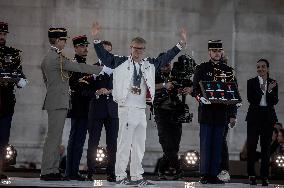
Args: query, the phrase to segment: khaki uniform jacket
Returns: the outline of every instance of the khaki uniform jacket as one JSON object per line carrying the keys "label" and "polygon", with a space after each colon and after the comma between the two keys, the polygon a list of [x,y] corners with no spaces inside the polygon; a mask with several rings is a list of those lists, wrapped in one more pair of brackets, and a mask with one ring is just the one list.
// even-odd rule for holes
{"label": "khaki uniform jacket", "polygon": [[74,62],[72,62],[58,53],[57,53],[56,49],[51,48],[41,63],[41,67],[43,75],[43,79],[46,86],[47,91],[43,106],[43,110],[51,110],[69,108],[69,97],[70,99],[69,90],[69,79],[64,76],[68,76],[68,72],[79,72],[98,75],[102,69],[97,66],[91,65],[81,64]]}

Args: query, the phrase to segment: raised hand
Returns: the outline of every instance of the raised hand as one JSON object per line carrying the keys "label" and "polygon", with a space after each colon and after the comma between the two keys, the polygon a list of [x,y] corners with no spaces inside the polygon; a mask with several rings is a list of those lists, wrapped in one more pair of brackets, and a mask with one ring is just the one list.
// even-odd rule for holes
{"label": "raised hand", "polygon": [[269,83],[267,91],[268,89],[269,93],[271,90],[272,92],[272,90],[277,84],[277,82],[275,81],[271,81],[273,82]]}
{"label": "raised hand", "polygon": [[180,34],[181,38],[181,43],[182,43],[186,44],[187,40],[187,30],[186,32],[185,28],[181,28]]}
{"label": "raised hand", "polygon": [[101,27],[99,23],[98,22],[94,22],[92,25],[91,33],[94,38],[96,39],[101,30]]}

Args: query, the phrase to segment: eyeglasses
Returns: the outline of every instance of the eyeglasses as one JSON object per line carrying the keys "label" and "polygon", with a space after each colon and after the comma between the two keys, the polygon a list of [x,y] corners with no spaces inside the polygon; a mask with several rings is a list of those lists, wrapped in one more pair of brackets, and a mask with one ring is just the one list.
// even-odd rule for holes
{"label": "eyeglasses", "polygon": [[129,46],[132,48],[136,50],[145,50],[145,47],[141,47]]}

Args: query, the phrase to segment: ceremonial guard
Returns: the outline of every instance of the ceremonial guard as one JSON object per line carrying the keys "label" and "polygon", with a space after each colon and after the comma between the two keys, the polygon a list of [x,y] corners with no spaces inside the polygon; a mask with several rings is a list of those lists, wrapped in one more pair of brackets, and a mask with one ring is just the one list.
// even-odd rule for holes
{"label": "ceremonial guard", "polygon": [[199,102],[198,113],[198,120],[200,124],[200,173],[202,177],[200,181],[202,184],[211,183],[213,184],[224,183],[224,182],[218,179],[217,176],[219,172],[221,159],[222,146],[222,142],[224,131],[224,129],[228,122],[227,118],[230,118],[229,122],[233,125],[236,122],[235,105],[231,105],[221,104],[212,103],[203,96],[200,85],[200,81],[209,81],[230,82],[234,82],[236,81],[234,76],[233,69],[221,61],[223,53],[222,41],[218,40],[213,41],[211,39],[208,43],[208,49],[210,60],[197,66],[194,76],[193,81],[193,95],[197,98]]}
{"label": "ceremonial guard", "polygon": [[[84,90],[89,89],[89,83],[84,79],[94,75],[84,73],[74,72],[69,80],[69,84],[71,92],[71,106],[68,115],[71,119],[71,127],[68,144],[67,151],[67,157],[66,170],[65,175],[72,180],[77,180],[82,181],[86,179],[83,176],[79,174],[79,167],[87,132],[88,118],[89,104],[91,98],[87,96],[83,95]],[[75,52],[75,56],[74,59],[77,63],[82,64],[86,64],[86,59],[88,52],[88,45],[89,43],[85,34],[81,36],[77,36],[72,39]]]}
{"label": "ceremonial guard", "polygon": [[16,48],[6,46],[6,38],[8,31],[8,24],[0,21],[0,179],[7,179],[7,176],[2,173],[3,169],[6,149],[9,141],[10,131],[12,119],[14,112],[14,107],[16,102],[15,93],[15,86],[18,88],[23,88],[27,82],[25,76],[22,71],[21,58],[21,50],[15,49]]}
{"label": "ceremonial guard", "polygon": [[66,180],[59,172],[59,160],[60,158],[59,149],[61,142],[63,129],[69,106],[69,79],[73,71],[74,72],[82,72],[92,74],[100,74],[101,68],[92,65],[88,65],[81,63],[72,62],[67,58],[61,52],[64,48],[66,44],[67,36],[67,30],[64,28],[50,28],[48,32],[49,41],[51,45],[51,47],[49,51],[43,60],[41,66],[44,82],[46,86],[47,90],[46,96],[43,108],[47,110],[48,116],[48,129],[47,134],[44,145],[42,162],[41,169],[41,180],[50,181]]}

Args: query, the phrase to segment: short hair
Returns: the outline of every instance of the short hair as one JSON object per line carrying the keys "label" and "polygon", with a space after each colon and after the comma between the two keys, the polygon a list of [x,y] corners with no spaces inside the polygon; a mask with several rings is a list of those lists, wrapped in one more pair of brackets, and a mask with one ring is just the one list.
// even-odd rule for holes
{"label": "short hair", "polygon": [[49,43],[52,45],[54,45],[57,39],[58,38],[49,38]]}
{"label": "short hair", "polygon": [[261,62],[261,61],[266,63],[266,65],[269,69],[269,64],[270,64],[268,60],[263,58],[262,58],[258,60],[257,63]]}
{"label": "short hair", "polygon": [[132,39],[131,42],[133,42],[141,44],[146,44],[146,40],[140,37],[136,37]]}
{"label": "short hair", "polygon": [[112,48],[112,43],[109,41],[104,41],[106,40],[102,41],[103,46],[104,45],[111,46]]}

